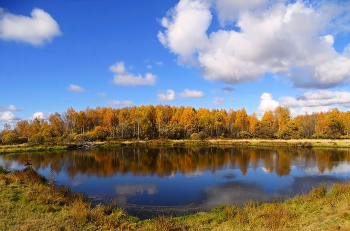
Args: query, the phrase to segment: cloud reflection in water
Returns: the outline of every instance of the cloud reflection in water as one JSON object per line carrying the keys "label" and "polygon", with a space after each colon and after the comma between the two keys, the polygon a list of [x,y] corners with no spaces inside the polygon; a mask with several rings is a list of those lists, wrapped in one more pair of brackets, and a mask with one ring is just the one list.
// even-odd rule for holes
{"label": "cloud reflection in water", "polygon": [[153,183],[155,184],[128,184],[120,185],[116,186],[117,199],[116,197],[116,199],[117,203],[126,204],[128,198],[134,195],[139,194],[147,193],[148,195],[152,195],[158,193],[157,184]]}

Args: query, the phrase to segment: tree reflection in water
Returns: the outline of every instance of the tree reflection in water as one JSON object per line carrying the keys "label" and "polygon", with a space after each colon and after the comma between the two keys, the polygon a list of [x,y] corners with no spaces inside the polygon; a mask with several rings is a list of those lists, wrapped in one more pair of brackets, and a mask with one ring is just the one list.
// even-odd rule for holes
{"label": "tree reflection in water", "polygon": [[[190,175],[200,171],[210,171],[214,173],[218,170],[225,168],[238,168],[244,176],[251,167],[255,172],[259,166],[268,172],[274,172],[279,176],[289,175],[292,165],[305,166],[305,168],[317,166],[319,172],[330,171],[342,161],[350,161],[349,150],[293,149],[273,149],[251,148],[220,147],[200,148],[186,148],[182,147],[172,148],[139,148],[127,147],[111,149],[79,150],[30,154],[31,162],[34,169],[44,169],[51,165],[51,170],[57,174],[64,170],[72,179],[78,174],[83,174],[88,176],[109,177],[118,173],[122,175],[129,174],[136,176],[149,176],[168,177],[178,173],[185,175]],[[29,154],[14,154],[10,155],[0,156],[0,160],[4,163],[5,167],[14,162],[18,165],[23,165]]]}

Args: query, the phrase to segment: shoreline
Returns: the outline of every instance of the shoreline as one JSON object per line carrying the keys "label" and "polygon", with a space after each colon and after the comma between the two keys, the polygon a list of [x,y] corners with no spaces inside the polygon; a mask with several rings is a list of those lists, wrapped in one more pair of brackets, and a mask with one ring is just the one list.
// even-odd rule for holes
{"label": "shoreline", "polygon": [[[158,139],[154,140],[130,140],[114,141],[94,142],[86,143],[94,148],[101,148],[124,147],[128,146],[133,147],[200,147],[223,146],[253,147],[271,147],[304,148],[330,148],[334,149],[343,148],[350,149],[350,140],[346,139],[333,140],[329,139],[320,140],[320,139],[296,139],[288,140],[276,139],[272,140],[268,139],[210,139],[201,141],[195,140],[177,140]],[[27,146],[25,143],[20,145],[4,145],[0,146],[0,155],[24,152],[42,152],[55,151],[79,149],[79,145],[75,144],[59,145],[55,145],[51,146],[47,145],[33,146]]]}
{"label": "shoreline", "polygon": [[343,183],[335,183],[330,190],[324,185],[313,188],[308,194],[303,194],[278,202],[261,202],[247,201],[243,206],[227,205],[221,205],[208,212],[194,212],[175,218],[171,212],[165,213],[155,211],[155,218],[142,220],[129,214],[116,203],[93,205],[89,199],[83,194],[75,192],[65,186],[56,185],[46,179],[31,168],[26,169],[8,174],[0,171],[0,230],[30,230],[34,229],[53,230],[187,230],[313,230],[348,230],[350,226],[350,181]]}

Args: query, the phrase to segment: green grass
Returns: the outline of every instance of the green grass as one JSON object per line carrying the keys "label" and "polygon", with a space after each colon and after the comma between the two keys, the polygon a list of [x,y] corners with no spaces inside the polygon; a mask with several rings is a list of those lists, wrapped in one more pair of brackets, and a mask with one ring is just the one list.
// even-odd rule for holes
{"label": "green grass", "polygon": [[31,147],[24,145],[8,145],[4,146],[0,146],[0,155],[2,155],[10,153],[32,152],[43,152],[52,151],[67,150],[73,148],[75,148],[75,146],[66,146],[68,145],[60,146],[35,146]]}
{"label": "green grass", "polygon": [[[180,146],[189,147],[202,147],[219,146],[262,147],[270,147],[315,148],[350,148],[350,140],[330,140],[310,139],[290,140],[270,139],[272,140],[260,139],[216,139],[200,141],[201,140],[178,140],[158,139],[153,140],[123,140],[99,142],[93,142],[98,148],[123,147],[127,146],[140,147],[176,147]],[[73,149],[77,149],[78,145],[74,144],[57,146],[39,145],[41,146],[28,146],[25,144],[20,145],[0,145],[0,154],[27,152],[42,152],[64,150]]]}
{"label": "green grass", "polygon": [[269,203],[259,203],[249,200],[243,207],[222,205],[209,212],[201,212],[196,214],[174,218],[161,216],[153,219],[141,221],[134,217],[128,215],[115,205],[106,205],[92,206],[83,194],[76,193],[64,186],[57,186],[53,185],[43,177],[30,168],[18,171],[11,174],[0,172],[0,230],[165,230],[218,230],[222,231],[229,230],[350,230],[350,182],[334,184],[332,189],[328,191],[324,185],[313,189],[310,193],[292,198],[283,202]]}

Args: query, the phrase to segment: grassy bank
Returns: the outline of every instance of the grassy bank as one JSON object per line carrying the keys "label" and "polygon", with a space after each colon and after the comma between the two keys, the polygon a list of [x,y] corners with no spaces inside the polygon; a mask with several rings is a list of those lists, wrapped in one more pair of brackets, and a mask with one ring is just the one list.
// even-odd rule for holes
{"label": "grassy bank", "polygon": [[44,145],[38,146],[28,146],[24,144],[20,144],[22,145],[4,145],[0,146],[0,155],[3,154],[12,153],[31,152],[43,152],[52,151],[65,150],[72,149],[76,148],[76,145],[71,145],[51,146]]}
{"label": "grassy bank", "polygon": [[[321,148],[350,148],[350,140],[332,140],[326,139],[322,140],[318,139],[284,140],[244,139],[237,139],[233,140],[225,139],[215,139],[199,141],[193,140],[175,140],[159,139],[157,140],[142,141],[134,140],[119,141],[99,142],[90,142],[91,146],[103,148],[131,146],[138,147],[148,147],[163,146],[167,147],[180,146],[194,147],[209,146],[237,146],[260,147],[276,147]],[[28,146],[25,144],[20,145],[6,145],[0,146],[0,154],[26,152],[54,151],[61,150],[76,149],[80,146],[73,144],[57,146],[42,145],[38,146]]]}
{"label": "grassy bank", "polygon": [[0,173],[0,230],[221,230],[346,230],[350,230],[350,182],[342,184],[336,183],[329,192],[324,185],[313,189],[309,194],[303,195],[278,203],[261,203],[247,202],[244,207],[226,206],[220,206],[207,213],[199,213],[187,216],[174,218],[168,217],[159,217],[149,220],[141,221],[124,213],[123,210],[113,205],[106,205],[92,206],[82,194],[75,193],[63,186],[56,186],[52,184],[33,170],[29,168],[22,171],[18,171],[11,174]]}

